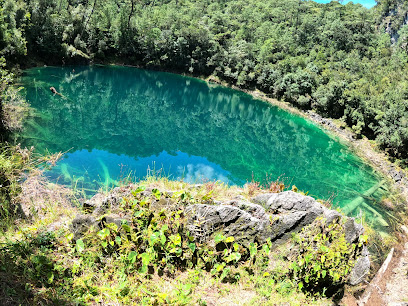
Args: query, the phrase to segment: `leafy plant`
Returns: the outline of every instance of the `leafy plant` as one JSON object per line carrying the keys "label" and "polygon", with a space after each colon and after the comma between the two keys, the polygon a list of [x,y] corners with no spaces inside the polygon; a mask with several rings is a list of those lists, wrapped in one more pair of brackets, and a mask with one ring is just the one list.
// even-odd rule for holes
{"label": "leafy plant", "polygon": [[299,253],[292,264],[291,271],[294,278],[298,283],[299,289],[323,294],[328,290],[328,294],[335,293],[338,288],[344,285],[354,265],[356,256],[364,241],[361,241],[359,245],[346,243],[342,220],[327,224],[325,218],[320,218],[312,224],[304,228],[300,234],[295,236],[296,247]]}
{"label": "leafy plant", "polygon": [[90,231],[87,236],[75,241],[75,248],[79,256],[87,256],[86,249],[96,248],[106,256],[120,257],[125,262],[127,274],[136,271],[141,273],[164,272],[172,274],[178,269],[197,267],[205,268],[213,274],[225,278],[229,272],[228,266],[234,265],[249,258],[255,259],[258,248],[257,244],[251,243],[248,248],[236,243],[234,237],[226,237],[221,233],[214,234],[213,243],[196,241],[185,227],[184,210],[184,201],[191,196],[184,192],[174,193],[172,197],[173,205],[163,208],[155,206],[165,194],[154,188],[151,196],[145,196],[143,192],[145,188],[140,186],[131,192],[132,196],[125,199],[121,205],[121,210],[132,212],[132,218],[130,222],[124,222],[119,226],[113,223],[107,224],[97,232]]}

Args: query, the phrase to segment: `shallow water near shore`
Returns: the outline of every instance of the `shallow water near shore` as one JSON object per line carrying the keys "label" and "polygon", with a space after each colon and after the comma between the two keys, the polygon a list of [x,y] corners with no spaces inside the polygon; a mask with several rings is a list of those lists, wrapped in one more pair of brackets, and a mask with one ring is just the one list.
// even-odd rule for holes
{"label": "shallow water near shore", "polygon": [[[364,213],[376,228],[385,228],[387,221],[377,203],[388,194],[380,177],[345,146],[311,122],[254,98],[244,93],[188,77],[167,73],[150,71],[126,67],[108,66],[76,67],[46,67],[27,70],[21,80],[24,87],[26,97],[34,110],[17,140],[26,146],[34,146],[39,153],[67,152],[54,168],[46,173],[53,181],[83,189],[90,194],[102,187],[112,187],[129,178],[139,179],[153,173],[167,176],[171,179],[182,179],[191,183],[219,180],[229,184],[243,185],[252,180],[264,183],[278,179],[317,198],[332,200],[335,205],[343,208],[351,215],[357,216]],[[50,87],[54,87],[60,95],[51,93]]]}

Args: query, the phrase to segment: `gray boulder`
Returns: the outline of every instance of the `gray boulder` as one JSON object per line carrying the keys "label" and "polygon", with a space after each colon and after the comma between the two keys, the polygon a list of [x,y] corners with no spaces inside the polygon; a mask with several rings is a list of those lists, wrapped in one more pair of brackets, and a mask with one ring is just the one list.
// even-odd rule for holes
{"label": "gray boulder", "polygon": [[[266,211],[276,214],[277,213],[286,213],[295,211],[299,211],[318,210],[320,215],[323,211],[322,205],[318,203],[315,199],[309,196],[305,196],[301,194],[291,191],[286,191],[281,193],[275,193],[269,194],[269,197],[264,205]],[[252,200],[256,203],[256,198]]]}
{"label": "gray boulder", "polygon": [[77,215],[72,222],[70,226],[70,230],[74,235],[74,240],[79,239],[84,235],[82,234],[86,233],[91,226],[97,225],[95,218],[89,215]]}
{"label": "gray boulder", "polygon": [[[263,243],[268,239],[276,243],[283,242],[307,225],[312,224],[317,217],[324,217],[328,224],[343,217],[338,211],[328,209],[311,197],[290,191],[285,192],[260,194],[248,201],[241,197],[224,202],[215,201],[211,204],[191,204],[186,206],[184,210],[186,218],[186,227],[193,236],[200,242],[211,241],[214,234],[222,231],[225,237],[232,236],[239,243],[246,246],[252,242]],[[123,198],[129,197],[136,186],[132,185],[127,187],[115,188],[110,195],[97,195],[84,203],[84,209],[89,213],[77,216],[73,221],[71,227],[75,239],[80,238],[92,225],[97,230],[103,228],[105,223],[114,223],[119,226],[124,222],[130,222],[131,218],[118,208]],[[151,188],[139,193],[140,197],[151,197],[150,209],[159,210],[166,208],[170,210],[177,209],[178,204],[172,197],[172,191],[163,192],[159,200],[155,198]],[[357,258],[355,266],[351,274],[349,282],[354,285],[362,281],[368,273],[370,266],[370,261],[367,249],[364,246],[363,253]],[[349,243],[356,243],[363,232],[363,227],[355,222],[354,218],[348,218],[344,226],[345,239]]]}
{"label": "gray boulder", "polygon": [[292,232],[297,232],[307,225],[312,223],[317,217],[322,215],[327,209],[310,196],[306,196],[292,191],[287,191],[280,193],[275,193],[261,194],[252,199],[252,202],[262,205],[268,214],[268,218],[274,221],[271,223],[269,239],[270,238],[272,242],[278,239],[284,240],[290,237]]}
{"label": "gray boulder", "polygon": [[194,236],[201,241],[208,239],[214,233],[221,230],[228,236],[234,236],[235,239],[245,244],[252,242],[264,243],[268,237],[272,241],[283,241],[290,237],[292,232],[296,232],[300,230],[305,226],[312,223],[318,216],[322,215],[325,210],[323,206],[312,198],[288,190],[287,192],[262,194],[254,198],[251,202],[243,200],[233,200],[217,205],[205,205],[201,204],[191,205],[186,208],[186,215],[188,216],[187,227]]}
{"label": "gray boulder", "polygon": [[[247,245],[251,242],[256,241],[264,241],[266,238],[266,228],[268,224],[267,216],[264,214],[257,217],[246,211],[237,207],[230,205],[212,205],[197,204],[186,206],[185,213],[187,217],[187,227],[190,232],[197,240],[202,242],[206,241],[216,232],[222,230],[225,236],[232,236],[243,245]],[[263,210],[260,206],[258,209]]]}
{"label": "gray boulder", "polygon": [[[254,242],[263,243],[269,238],[272,242],[282,242],[288,239],[292,233],[298,232],[305,226],[311,224],[318,217],[324,217],[327,223],[331,223],[342,218],[342,214],[335,210],[328,209],[311,197],[290,191],[285,192],[261,194],[248,201],[242,200],[232,200],[228,202],[216,205],[208,205],[198,204],[187,206],[186,210],[187,220],[187,227],[192,235],[200,241],[205,241],[211,238],[214,233],[221,231],[227,236],[234,236],[235,240],[244,245]],[[363,281],[369,272],[370,264],[368,249],[364,246],[361,255],[357,258],[355,266],[351,273],[349,283],[355,285]],[[349,243],[356,243],[364,230],[362,226],[356,223],[354,218],[348,218],[344,226],[345,239]]]}
{"label": "gray boulder", "polygon": [[363,226],[355,222],[354,218],[348,218],[348,219],[344,225],[345,233],[345,238],[348,243],[353,243],[357,241],[361,234],[363,234],[364,230]]}
{"label": "gray boulder", "polygon": [[370,269],[371,263],[369,257],[369,252],[366,246],[364,246],[360,256],[358,258],[350,275],[349,282],[349,284],[353,286],[358,284],[362,282],[368,274]]}

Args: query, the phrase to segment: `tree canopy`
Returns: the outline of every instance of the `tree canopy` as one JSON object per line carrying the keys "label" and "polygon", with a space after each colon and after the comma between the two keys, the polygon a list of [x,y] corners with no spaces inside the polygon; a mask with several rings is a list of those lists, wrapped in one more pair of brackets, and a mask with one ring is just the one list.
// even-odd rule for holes
{"label": "tree canopy", "polygon": [[375,140],[393,156],[406,161],[408,156],[408,82],[406,73],[408,58],[408,26],[401,27],[405,19],[405,3],[396,0],[378,1],[376,8],[370,9],[350,3],[343,5],[335,1],[328,4],[319,4],[312,1],[290,0],[235,0],[152,0],[58,0],[0,0],[0,53],[11,63],[43,62],[47,64],[66,64],[96,62],[100,63],[121,62],[140,66],[207,76],[213,75],[232,84],[245,88],[258,88],[276,98],[285,100],[300,108],[313,109],[325,116],[340,119],[357,133]]}

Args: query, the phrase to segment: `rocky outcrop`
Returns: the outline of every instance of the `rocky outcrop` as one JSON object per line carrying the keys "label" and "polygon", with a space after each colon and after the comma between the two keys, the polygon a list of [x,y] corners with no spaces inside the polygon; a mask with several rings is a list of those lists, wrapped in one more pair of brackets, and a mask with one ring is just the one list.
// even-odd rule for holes
{"label": "rocky outcrop", "polygon": [[[109,194],[98,193],[90,199],[85,201],[82,207],[85,214],[77,215],[72,222],[70,228],[71,231],[74,235],[74,239],[79,239],[92,225],[97,230],[102,229],[106,223],[114,223],[120,226],[122,222],[129,222],[131,219],[131,215],[127,212],[122,211],[119,206],[124,198],[132,198],[132,190],[136,190],[137,186],[131,184],[126,186],[114,188]],[[150,209],[158,209],[162,207],[171,207],[173,204],[171,199],[172,193],[171,191],[164,192],[159,200],[154,197],[152,192],[153,188],[145,188],[147,189],[139,193],[143,197],[152,197],[153,199],[150,205]]]}
{"label": "rocky outcrop", "polygon": [[[261,242],[266,240],[267,236],[267,230],[269,221],[262,207],[258,205],[253,204],[249,206],[245,203],[239,203],[239,205],[245,205],[245,210],[232,205],[227,204],[215,205],[205,205],[199,204],[187,206],[185,211],[187,218],[187,227],[192,235],[201,242],[208,240],[214,233],[222,230],[226,236],[232,236],[238,241],[247,246],[250,242],[257,241]],[[252,214],[246,210],[254,209]]]}
{"label": "rocky outcrop", "polygon": [[[203,204],[192,204],[186,203],[184,210],[186,228],[195,239],[200,242],[210,241],[216,232],[222,232],[226,236],[233,236],[236,242],[248,246],[251,242],[264,243],[269,239],[275,243],[283,242],[307,225],[311,224],[319,217],[325,218],[327,224],[343,217],[338,211],[328,209],[311,197],[291,191],[286,191],[279,193],[265,193],[257,195],[249,201],[241,197],[229,201]],[[123,198],[131,197],[131,190],[137,189],[134,185],[115,189],[108,195],[98,194],[84,203],[84,209],[88,214],[79,215],[73,220],[71,228],[76,240],[93,225],[97,229],[103,228],[105,223],[115,223],[119,226],[124,222],[131,222],[131,217],[118,208]],[[154,210],[166,208],[168,209],[177,204],[177,200],[173,198],[173,192],[169,191],[161,194],[158,198],[149,188],[140,193],[141,197],[150,197],[150,209]],[[370,263],[368,251],[365,247],[351,274],[350,283],[354,285],[362,281],[368,273]],[[347,218],[343,228],[346,241],[351,244],[358,242],[360,236],[363,232],[363,227],[355,222],[353,218]]]}
{"label": "rocky outcrop", "polygon": [[71,224],[70,229],[74,235],[74,239],[79,239],[92,226],[96,229],[102,229],[105,222],[106,223],[114,223],[121,226],[122,221],[127,221],[131,218],[118,211],[118,207],[123,198],[131,196],[131,190],[137,188],[133,185],[127,185],[129,186],[115,188],[110,194],[106,195],[99,193],[83,203],[83,210],[86,214],[77,215]]}
{"label": "rocky outcrop", "polygon": [[366,275],[368,275],[371,263],[370,262],[369,256],[369,252],[366,246],[364,246],[360,256],[359,257],[356,262],[350,276],[349,280],[349,284],[353,286],[358,284],[362,282],[364,279]]}
{"label": "rocky outcrop", "polygon": [[279,193],[263,194],[252,199],[253,202],[264,206],[270,220],[271,220],[270,229],[271,227],[270,237],[272,241],[279,239],[285,239],[293,232],[297,232],[305,226],[312,223],[318,216],[323,215],[325,208],[312,197],[306,196],[290,191]]}

